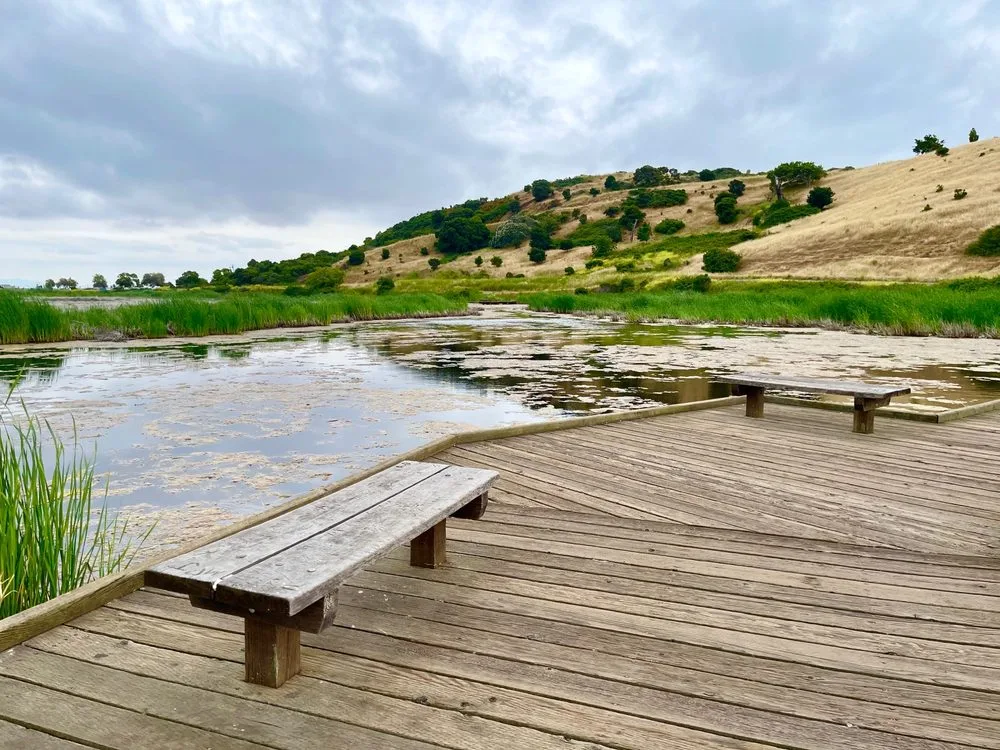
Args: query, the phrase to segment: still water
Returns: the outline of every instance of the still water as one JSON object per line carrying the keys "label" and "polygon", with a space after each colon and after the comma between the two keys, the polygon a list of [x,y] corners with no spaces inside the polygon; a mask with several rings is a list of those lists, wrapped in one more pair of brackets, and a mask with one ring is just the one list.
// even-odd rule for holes
{"label": "still water", "polygon": [[185,531],[256,511],[454,431],[720,397],[729,391],[711,381],[714,374],[750,369],[803,376],[860,378],[911,385],[910,409],[942,409],[1000,396],[1000,340],[888,338],[841,332],[623,323],[593,319],[542,315],[493,308],[472,317],[376,323],[161,344],[80,344],[66,347],[0,348],[0,380],[20,381],[14,394],[66,436],[75,428],[88,450],[96,450],[98,472],[108,477],[110,498],[122,505],[158,509]]}

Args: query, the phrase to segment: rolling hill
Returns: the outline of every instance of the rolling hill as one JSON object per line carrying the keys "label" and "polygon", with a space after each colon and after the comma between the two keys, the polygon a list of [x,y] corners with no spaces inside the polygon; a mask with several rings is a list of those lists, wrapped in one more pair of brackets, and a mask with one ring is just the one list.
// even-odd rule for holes
{"label": "rolling hill", "polygon": [[[924,281],[974,275],[1000,275],[1000,258],[973,258],[963,252],[982,230],[1000,221],[1000,137],[954,147],[946,158],[932,154],[860,168],[832,168],[820,183],[835,190],[834,204],[822,212],[762,231],[757,238],[737,245],[744,260],[738,276],[873,280]],[[666,218],[681,219],[686,225],[676,238],[737,229],[752,229],[752,214],[764,206],[771,193],[766,175],[742,175],[747,190],[739,201],[741,216],[737,224],[720,227],[715,215],[713,195],[727,189],[728,179],[675,185],[688,191],[687,205],[645,210],[651,226]],[[467,273],[503,277],[509,274],[531,276],[562,274],[568,265],[580,273],[591,254],[590,246],[550,250],[544,264],[529,262],[526,243],[517,248],[487,249],[446,262],[437,273],[449,276]],[[434,256],[434,234],[426,234],[386,245],[389,257],[381,259],[381,248],[368,248],[364,265],[348,268],[348,284],[370,283],[380,276],[431,275],[428,259]],[[563,200],[559,188],[553,197],[537,202],[524,190],[507,196],[503,201],[518,200],[523,214],[579,211],[591,221],[605,218],[604,209],[621,204],[627,192],[604,190],[605,175],[588,176],[572,185],[570,200]],[[701,254],[682,256],[667,251],[645,253],[664,244],[621,242],[616,253],[638,258],[641,270],[673,276],[701,272]],[[566,221],[553,235],[557,242],[578,226],[578,218]],[[473,263],[476,256],[503,258],[500,268]],[[792,203],[804,202],[806,189],[786,191]],[[587,275],[599,277],[615,273],[610,266]],[[961,201],[954,198],[956,188],[968,194]],[[619,179],[631,178],[631,173],[616,173]],[[432,252],[430,256],[420,254],[423,247]],[[667,270],[661,262],[672,258]],[[488,223],[493,230],[501,221]]]}

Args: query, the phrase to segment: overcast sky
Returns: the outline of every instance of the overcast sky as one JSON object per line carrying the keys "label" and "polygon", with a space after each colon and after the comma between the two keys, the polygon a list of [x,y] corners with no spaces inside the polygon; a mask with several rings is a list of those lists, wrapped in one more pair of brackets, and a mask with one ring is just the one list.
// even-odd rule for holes
{"label": "overcast sky", "polygon": [[651,0],[647,2],[486,2],[266,0],[0,0],[0,279],[32,281],[68,275],[88,283],[94,273],[163,271],[170,279],[189,267],[207,276],[214,268],[320,249],[338,250],[414,213],[474,197],[503,195],[536,178],[632,169],[646,162],[686,169],[722,166],[759,170],[789,159],[814,160],[833,167],[906,157],[916,136],[933,131],[950,143],[963,142],[971,125],[985,137],[1000,133],[1000,0],[813,2],[809,0]]}

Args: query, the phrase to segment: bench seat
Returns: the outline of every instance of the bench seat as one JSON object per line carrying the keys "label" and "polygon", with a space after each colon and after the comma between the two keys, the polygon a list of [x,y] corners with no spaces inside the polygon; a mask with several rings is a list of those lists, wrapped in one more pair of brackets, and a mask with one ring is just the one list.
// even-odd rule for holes
{"label": "bench seat", "polygon": [[150,568],[145,575],[145,584],[189,595],[194,606],[243,617],[246,621],[246,680],[276,687],[298,671],[299,631],[318,632],[331,624],[335,613],[337,589],[342,582],[370,562],[406,542],[411,542],[411,564],[434,568],[445,563],[446,518],[450,517],[479,518],[486,510],[488,489],[498,475],[493,471],[428,463],[404,462],[300,508]]}
{"label": "bench seat", "polygon": [[763,417],[764,393],[768,389],[789,390],[811,393],[824,393],[854,397],[854,432],[868,434],[873,433],[875,409],[888,405],[893,397],[908,394],[912,391],[907,387],[890,386],[859,382],[816,379],[752,373],[717,376],[715,381],[732,385],[738,394],[747,396],[746,414],[750,417]]}

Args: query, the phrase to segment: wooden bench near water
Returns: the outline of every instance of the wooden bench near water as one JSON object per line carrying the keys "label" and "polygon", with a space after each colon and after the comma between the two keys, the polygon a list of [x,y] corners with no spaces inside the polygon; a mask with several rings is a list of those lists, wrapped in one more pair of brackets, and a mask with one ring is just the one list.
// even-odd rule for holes
{"label": "wooden bench near water", "polygon": [[411,539],[410,565],[435,568],[445,563],[446,523],[449,516],[477,519],[486,511],[488,488],[498,476],[495,471],[404,461],[378,474],[302,508],[167,561],[146,571],[148,585],[188,595],[194,607],[242,617],[245,621],[245,680],[277,688],[300,670],[300,631],[320,633],[333,622],[338,588],[341,582],[374,560]]}
{"label": "wooden bench near water", "polygon": [[738,395],[746,395],[746,416],[758,418],[763,416],[765,390],[774,389],[811,393],[821,393],[850,396],[854,398],[854,418],[853,429],[854,433],[869,434],[873,433],[875,410],[879,407],[888,406],[892,397],[909,394],[912,390],[907,387],[886,386],[862,382],[836,381],[753,373],[743,373],[734,375],[717,377],[716,381],[734,386]]}

